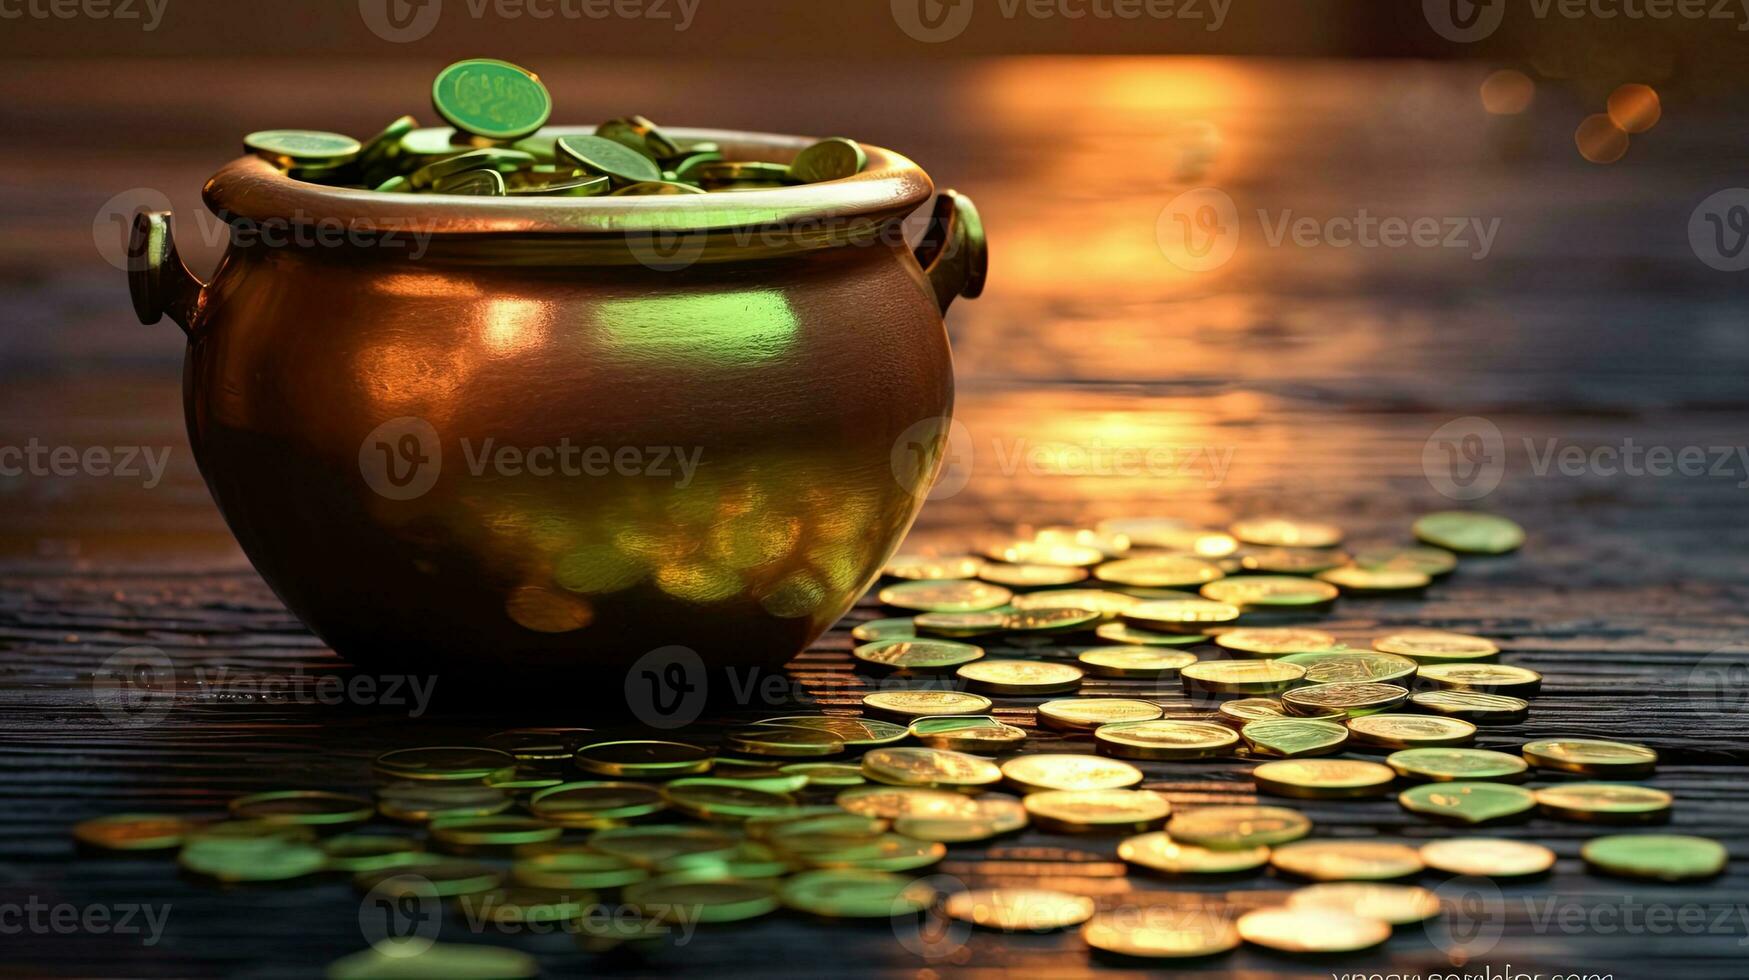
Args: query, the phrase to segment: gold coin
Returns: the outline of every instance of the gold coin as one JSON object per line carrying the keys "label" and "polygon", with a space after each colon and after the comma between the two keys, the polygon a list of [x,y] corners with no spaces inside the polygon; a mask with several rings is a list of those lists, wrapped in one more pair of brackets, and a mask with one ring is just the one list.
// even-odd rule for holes
{"label": "gold coin", "polygon": [[1288,717],[1285,709],[1279,700],[1265,697],[1253,697],[1224,701],[1217,708],[1217,712],[1224,724],[1241,726],[1252,721]]}
{"label": "gold coin", "polygon": [[1099,751],[1109,755],[1135,759],[1178,760],[1206,758],[1227,754],[1238,742],[1238,737],[1228,726],[1207,722],[1163,720],[1144,720],[1104,724],[1093,731]]}
{"label": "gold coin", "polygon": [[851,637],[859,643],[867,643],[890,639],[907,639],[917,636],[913,618],[882,618],[859,623],[851,629]]}
{"label": "gold coin", "polygon": [[1236,694],[1275,694],[1286,690],[1304,678],[1304,668],[1277,660],[1258,660],[1236,660],[1200,661],[1182,669],[1180,674],[1184,690]]}
{"label": "gold coin", "polygon": [[1170,813],[1170,805],[1163,796],[1148,790],[1111,789],[1097,790],[1044,791],[1027,794],[1022,803],[1035,824],[1049,831],[1065,833],[1118,830],[1138,832],[1157,826]]}
{"label": "gold coin", "polygon": [[1021,800],[999,794],[985,794],[974,799],[960,798],[962,806],[952,810],[938,804],[933,810],[921,804],[914,804],[907,813],[894,818],[892,825],[894,831],[916,839],[946,843],[964,843],[984,840],[1026,827],[1029,819]]}
{"label": "gold coin", "polygon": [[1008,781],[1027,792],[1050,790],[1088,790],[1128,788],[1142,782],[1142,773],[1133,766],[1120,761],[1088,755],[1050,754],[1016,756],[1000,764],[1001,772]]}
{"label": "gold coin", "polygon": [[1303,840],[1273,848],[1270,859],[1272,867],[1289,874],[1318,881],[1372,881],[1402,878],[1419,873],[1425,866],[1416,849],[1403,844],[1374,841]]}
{"label": "gold coin", "polygon": [[509,753],[490,748],[441,746],[394,750],[378,756],[372,765],[378,772],[400,779],[442,781],[477,781],[500,771],[514,768],[517,760]]}
{"label": "gold coin", "polygon": [[661,791],[656,787],[640,783],[616,782],[578,782],[564,784],[536,792],[530,797],[527,806],[531,814],[552,824],[567,827],[595,828],[612,826],[622,821],[650,815],[667,808]]}
{"label": "gold coin", "polygon": [[1605,740],[1570,738],[1535,740],[1522,748],[1524,759],[1535,767],[1613,778],[1635,778],[1651,774],[1657,762],[1657,752],[1639,744]]}
{"label": "gold coin", "polygon": [[156,850],[177,847],[182,844],[184,836],[193,826],[187,821],[175,816],[158,814],[122,813],[90,819],[74,825],[72,832],[74,838],[82,844],[110,850]]}
{"label": "gold coin", "polygon": [[1016,595],[1011,604],[1017,610],[1036,610],[1062,608],[1092,610],[1107,618],[1115,617],[1124,609],[1144,601],[1136,597],[1116,592],[1098,589],[1056,589]]}
{"label": "gold coin", "polygon": [[862,700],[862,704],[868,709],[898,717],[911,718],[940,715],[982,714],[990,710],[992,703],[989,698],[964,692],[919,690],[915,691],[887,691],[868,694]]}
{"label": "gold coin", "polygon": [[1496,555],[1513,552],[1523,545],[1525,538],[1524,529],[1509,519],[1495,515],[1461,511],[1447,511],[1424,515],[1415,521],[1412,529],[1416,538],[1424,543],[1461,554]]}
{"label": "gold coin", "polygon": [[1290,714],[1306,716],[1320,716],[1331,711],[1340,710],[1350,718],[1389,710],[1403,704],[1410,697],[1407,689],[1394,684],[1371,682],[1336,682],[1312,684],[1286,691],[1280,695],[1283,706]]}
{"label": "gold coin", "polygon": [[988,928],[1009,932],[1045,932],[1079,925],[1093,916],[1096,906],[1091,898],[1051,890],[1022,888],[998,888],[960,892],[948,897],[943,909],[948,917]]}
{"label": "gold coin", "polygon": [[1011,633],[1058,633],[1073,632],[1097,624],[1102,617],[1100,613],[1091,610],[1066,607],[1048,609],[1018,610],[1006,615],[1002,630]]}
{"label": "gold coin", "polygon": [[1094,570],[1094,577],[1103,582],[1132,587],[1192,590],[1205,584],[1222,578],[1224,574],[1218,566],[1201,558],[1187,555],[1156,555],[1145,557],[1122,559],[1105,563]]}
{"label": "gold coin", "polygon": [[1418,676],[1442,688],[1479,691],[1508,694],[1524,697],[1538,692],[1543,678],[1539,672],[1521,667],[1501,664],[1461,663],[1424,664],[1419,667]]}
{"label": "gold coin", "polygon": [[1008,624],[1008,613],[1000,610],[977,612],[942,612],[922,613],[911,620],[914,635],[953,638],[973,637],[1001,631]]}
{"label": "gold coin", "polygon": [[1083,926],[1081,936],[1090,948],[1123,957],[1159,959],[1180,959],[1211,956],[1229,951],[1240,944],[1240,936],[1231,919],[1220,911],[1205,907],[1162,905],[1121,908],[1096,916]]}
{"label": "gold coin", "polygon": [[946,813],[968,813],[969,801],[965,795],[955,792],[922,788],[869,785],[843,790],[835,798],[836,805],[849,813],[867,818],[888,821],[914,813],[926,816],[936,816]]}
{"label": "gold coin", "polygon": [[1292,654],[1317,653],[1338,649],[1341,645],[1334,636],[1319,630],[1292,628],[1238,628],[1228,630],[1215,638],[1215,643],[1225,649],[1243,654],[1260,657],[1276,657]]}
{"label": "gold coin", "polygon": [[888,577],[906,580],[930,580],[939,581],[971,579],[977,577],[985,563],[980,557],[966,555],[936,556],[901,554],[891,557],[881,571]]}
{"label": "gold coin", "polygon": [[1498,655],[1501,649],[1490,640],[1481,637],[1435,630],[1413,630],[1396,633],[1376,639],[1373,646],[1376,651],[1407,657],[1422,663],[1440,663],[1485,660]]}
{"label": "gold coin", "polygon": [[781,770],[784,774],[806,776],[808,787],[829,787],[862,785],[865,781],[859,766],[842,763],[806,762],[784,765]]}
{"label": "gold coin", "polygon": [[1529,702],[1517,697],[1464,690],[1436,690],[1415,693],[1411,700],[1414,707],[1437,714],[1463,719],[1479,725],[1509,725],[1523,721],[1529,715]]}
{"label": "gold coin", "polygon": [[1501,821],[1525,815],[1536,806],[1536,797],[1524,787],[1494,782],[1453,781],[1422,784],[1403,791],[1397,798],[1404,809],[1442,821],[1474,825]]}
{"label": "gold coin", "polygon": [[1247,544],[1265,547],[1290,548],[1329,548],[1339,544],[1344,536],[1343,530],[1332,523],[1302,520],[1289,517],[1268,516],[1237,521],[1227,529],[1238,540]]}
{"label": "gold coin", "polygon": [[1386,569],[1366,568],[1350,565],[1321,572],[1315,577],[1320,581],[1336,586],[1343,594],[1356,595],[1382,595],[1399,594],[1424,590],[1431,582],[1431,577],[1424,572],[1408,569]]}
{"label": "gold coin", "polygon": [[1448,574],[1457,567],[1457,557],[1445,549],[1429,547],[1383,547],[1359,550],[1353,555],[1352,564],[1370,570],[1402,570],[1417,571],[1436,579]]}
{"label": "gold coin", "polygon": [[1153,548],[1167,551],[1192,553],[1207,558],[1219,558],[1231,554],[1237,547],[1237,541],[1230,535],[1222,531],[1194,526],[1180,519],[1160,517],[1111,518],[1100,522],[1094,528],[1101,534],[1126,536],[1133,548]]}
{"label": "gold coin", "polygon": [[1324,954],[1357,952],[1380,944],[1390,937],[1391,925],[1383,920],[1364,918],[1342,911],[1282,907],[1248,912],[1239,918],[1236,927],[1244,941],[1284,952],[1306,954]]}
{"label": "gold coin", "polygon": [[1403,778],[1419,781],[1517,781],[1528,771],[1528,765],[1521,757],[1495,751],[1470,748],[1419,748],[1399,751],[1388,756],[1385,762]]}
{"label": "gold coin", "polygon": [[1068,664],[1040,661],[986,659],[964,664],[957,669],[956,676],[984,692],[1009,695],[1039,695],[1060,693],[1073,690],[1078,687],[1084,675],[1080,668]]}
{"label": "gold coin", "polygon": [[909,730],[912,737],[932,748],[988,754],[1016,747],[1026,739],[1026,732],[1018,727],[1004,723],[991,716],[937,716],[918,719],[912,723]]}
{"label": "gold coin", "polygon": [[925,882],[894,873],[856,869],[835,869],[804,872],[787,879],[782,886],[780,896],[785,906],[802,912],[834,918],[859,918],[890,919],[896,916],[911,915],[929,907],[935,900],[935,890]]}
{"label": "gold coin", "polygon": [[1338,759],[1288,759],[1261,764],[1252,771],[1252,778],[1260,791],[1279,796],[1310,799],[1335,799],[1377,796],[1386,793],[1395,776],[1389,767],[1369,761]]}
{"label": "gold coin", "polygon": [[755,815],[761,815],[793,808],[796,799],[788,793],[763,789],[731,780],[691,777],[669,781],[661,787],[661,798],[671,807],[692,816],[713,821],[739,821]]}
{"label": "gold coin", "polygon": [[1268,862],[1270,848],[1263,846],[1233,850],[1216,850],[1177,842],[1164,832],[1151,832],[1128,838],[1119,844],[1118,855],[1124,861],[1167,874],[1231,874],[1254,869]]}
{"label": "gold coin", "polygon": [[1294,909],[1324,909],[1343,912],[1365,919],[1378,919],[1394,926],[1426,921],[1441,912],[1441,902],[1433,892],[1422,887],[1368,882],[1332,882],[1304,887],[1293,892],[1288,899],[1288,907]]}
{"label": "gold coin", "polygon": [[713,755],[708,749],[687,743],[656,740],[625,740],[586,745],[576,751],[574,760],[577,767],[592,774],[640,778],[666,778],[703,772],[712,767]]}
{"label": "gold coin", "polygon": [[1176,841],[1219,850],[1238,850],[1266,846],[1272,847],[1302,838],[1311,831],[1311,821],[1298,811],[1282,807],[1241,805],[1205,806],[1173,815],[1165,831]]}
{"label": "gold coin", "polygon": [[1036,543],[1051,545],[1070,545],[1078,547],[1091,547],[1099,550],[1108,558],[1121,557],[1129,551],[1132,545],[1127,535],[1102,531],[1094,529],[1065,526],[1052,526],[1039,529],[1032,537]]}
{"label": "gold coin", "polygon": [[818,715],[800,715],[767,719],[757,722],[756,726],[773,725],[792,728],[814,728],[828,732],[850,747],[862,747],[889,744],[904,739],[908,733],[906,727],[882,721],[857,717]]}
{"label": "gold coin", "polygon": [[1433,841],[1421,846],[1420,855],[1429,868],[1452,875],[1503,878],[1539,875],[1553,867],[1556,857],[1553,851],[1539,844],[1499,838],[1465,837]]}
{"label": "gold coin", "polygon": [[918,786],[937,788],[977,787],[996,783],[1002,779],[1001,770],[993,763],[975,756],[943,749],[894,747],[871,750],[862,757],[861,766],[863,774],[871,780],[891,785]]}
{"label": "gold coin", "polygon": [[493,748],[508,752],[520,763],[547,764],[568,761],[591,733],[588,728],[519,728],[502,731],[486,737],[483,742]]}
{"label": "gold coin", "polygon": [[1245,611],[1316,608],[1326,606],[1338,597],[1339,589],[1323,581],[1295,576],[1269,575],[1244,575],[1209,583],[1201,588],[1200,593],[1204,599],[1237,607]]}
{"label": "gold coin", "polygon": [[1168,677],[1176,673],[1183,667],[1198,660],[1195,654],[1183,651],[1165,650],[1139,645],[1127,645],[1095,648],[1081,652],[1077,659],[1086,672],[1103,677],[1153,678]]}
{"label": "gold coin", "polygon": [[1181,634],[1152,632],[1135,628],[1120,622],[1099,624],[1094,633],[1100,639],[1110,643],[1137,646],[1165,646],[1182,647],[1207,642],[1211,637],[1200,633],[1187,633]]}
{"label": "gold coin", "polygon": [[992,609],[1007,604],[1013,597],[1012,591],[983,581],[916,581],[904,582],[881,589],[877,597],[885,605],[922,612],[974,612]]}
{"label": "gold coin", "polygon": [[1380,713],[1350,719],[1347,723],[1353,743],[1382,748],[1397,749],[1467,745],[1474,740],[1476,726],[1460,719],[1432,716]]}
{"label": "gold coin", "polygon": [[983,658],[986,651],[975,645],[944,640],[906,638],[881,640],[859,645],[852,650],[852,654],[857,660],[884,668],[917,672],[944,671]]}
{"label": "gold coin", "polygon": [[[936,864],[945,856],[946,848],[941,842],[920,840],[896,833],[886,833],[869,839],[792,853],[808,866],[816,868],[850,868],[894,872],[911,870]],[[775,843],[785,847],[793,842],[793,838],[774,838]]]}
{"label": "gold coin", "polygon": [[1193,598],[1143,601],[1118,613],[1125,624],[1136,629],[1167,633],[1202,634],[1206,628],[1236,621],[1240,615],[1239,607],[1231,604],[1192,597]]}
{"label": "gold coin", "polygon": [[1577,821],[1605,823],[1626,823],[1653,822],[1667,817],[1673,801],[1672,794],[1651,787],[1616,783],[1572,783],[1535,790],[1534,795],[1537,803],[1545,814]]}
{"label": "gold coin", "polygon": [[1279,660],[1305,668],[1305,682],[1309,684],[1356,682],[1400,683],[1416,674],[1418,666],[1416,662],[1406,657],[1377,652],[1340,650],[1334,651],[1283,655]]}
{"label": "gold coin", "polygon": [[1317,548],[1291,548],[1283,547],[1265,549],[1240,556],[1240,566],[1248,571],[1270,574],[1299,575],[1314,575],[1347,565],[1351,558],[1345,553],[1331,549]]}
{"label": "gold coin", "polygon": [[777,882],[720,877],[708,870],[703,872],[680,872],[664,875],[626,886],[621,893],[622,901],[646,915],[683,919],[689,922],[715,923],[741,921],[769,914],[779,907]]}
{"label": "gold coin", "polygon": [[574,845],[558,845],[518,858],[511,867],[511,878],[519,885],[560,890],[617,888],[647,879],[649,871],[613,854],[598,852]]}
{"label": "gold coin", "polygon": [[1280,718],[1254,721],[1245,725],[1240,732],[1247,745],[1255,754],[1287,758],[1326,755],[1340,750],[1350,735],[1344,725],[1331,721],[1306,718]]}
{"label": "gold coin", "polygon": [[757,756],[789,758],[804,758],[835,755],[845,751],[845,743],[830,731],[816,728],[767,725],[752,726],[728,733],[724,738],[724,743],[729,749]]}
{"label": "gold coin", "polygon": [[1092,730],[1101,726],[1123,722],[1145,721],[1160,718],[1164,711],[1154,702],[1136,699],[1110,698],[1069,698],[1045,702],[1038,707],[1039,718],[1050,727],[1061,730]]}
{"label": "gold coin", "polygon": [[987,549],[986,555],[995,561],[1013,564],[1035,564],[1083,568],[1096,565],[1105,560],[1106,556],[1098,547],[1051,541],[1014,541]]}
{"label": "gold coin", "polygon": [[1085,581],[1089,576],[1088,570],[1081,567],[1035,564],[1012,564],[993,562],[982,565],[977,577],[984,581],[1010,588],[1043,588],[1070,585]]}

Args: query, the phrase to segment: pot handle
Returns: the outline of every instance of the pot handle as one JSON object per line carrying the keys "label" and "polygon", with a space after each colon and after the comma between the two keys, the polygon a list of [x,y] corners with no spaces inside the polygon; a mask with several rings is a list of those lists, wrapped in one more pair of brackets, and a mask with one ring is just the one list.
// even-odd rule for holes
{"label": "pot handle", "polygon": [[200,308],[206,284],[188,270],[178,254],[174,240],[171,211],[139,212],[134,219],[127,250],[129,287],[135,312],[143,324],[154,324],[166,313],[188,334],[193,335],[192,323]]}
{"label": "pot handle", "polygon": [[940,309],[944,314],[955,297],[975,298],[982,293],[987,274],[988,252],[981,218],[970,198],[950,189],[940,193],[921,241],[914,253],[931,284]]}

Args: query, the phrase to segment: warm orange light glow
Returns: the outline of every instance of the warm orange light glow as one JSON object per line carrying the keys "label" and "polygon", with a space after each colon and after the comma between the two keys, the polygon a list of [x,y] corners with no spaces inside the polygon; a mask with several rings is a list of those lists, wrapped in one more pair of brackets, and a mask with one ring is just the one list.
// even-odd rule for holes
{"label": "warm orange light glow", "polygon": [[1607,114],[1595,114],[1582,121],[1575,134],[1575,140],[1580,153],[1585,159],[1593,163],[1605,164],[1617,161],[1626,153],[1630,142],[1629,137]]}
{"label": "warm orange light glow", "polygon": [[1535,83],[1524,73],[1511,69],[1502,69],[1491,74],[1482,84],[1480,91],[1481,101],[1486,112],[1497,115],[1514,115],[1524,112],[1532,103],[1535,93]]}
{"label": "warm orange light glow", "polygon": [[1661,117],[1661,103],[1656,91],[1649,86],[1641,84],[1624,84],[1616,89],[1608,98],[1608,116],[1617,126],[1629,134],[1643,133],[1652,128]]}

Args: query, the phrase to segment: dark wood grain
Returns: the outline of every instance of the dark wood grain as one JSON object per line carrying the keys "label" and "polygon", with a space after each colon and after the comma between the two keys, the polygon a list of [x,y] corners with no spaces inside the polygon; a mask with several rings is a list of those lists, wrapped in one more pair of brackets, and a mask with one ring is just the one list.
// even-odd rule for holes
{"label": "dark wood grain", "polygon": [[[1471,562],[1420,600],[1344,600],[1327,625],[1352,643],[1410,623],[1485,633],[1548,679],[1526,723],[1485,731],[1479,744],[1504,749],[1549,734],[1616,736],[1652,744],[1665,760],[1651,783],[1677,794],[1673,830],[1719,837],[1739,859],[1718,881],[1675,887],[1588,875],[1577,850],[1598,829],[1539,817],[1489,833],[1548,842],[1561,858],[1549,879],[1503,887],[1504,937],[1464,968],[1692,978],[1743,976],[1749,936],[1749,756],[1741,679],[1717,687],[1706,665],[1740,665],[1749,639],[1749,471],[1717,477],[1537,474],[1527,445],[1741,446],[1749,435],[1742,283],[1697,262],[1684,235],[1689,210],[1711,191],[1741,183],[1743,113],[1675,104],[1620,164],[1601,169],[1578,161],[1569,136],[1589,97],[1545,81],[1528,115],[1487,117],[1474,97],[1481,66],[1014,59],[919,67],[884,81],[881,92],[806,62],[737,72],[689,61],[661,72],[580,60],[540,66],[569,121],[635,110],[679,123],[855,135],[902,150],[983,207],[994,252],[988,294],[952,310],[962,419],[973,451],[964,490],[928,504],[913,543],[948,547],[1014,526],[1162,512],[1215,523],[1270,509],[1333,517],[1358,540],[1403,540],[1413,515],[1447,505],[1421,469],[1424,441],[1453,417],[1487,416],[1507,437],[1507,479],[1483,505],[1518,517],[1533,533],[1522,555]],[[622,725],[599,710],[545,703],[519,711],[468,704],[466,678],[437,678],[446,698],[416,718],[407,705],[296,703],[254,693],[236,677],[361,676],[302,629],[235,551],[188,455],[179,408],[180,337],[132,323],[121,275],[93,247],[103,203],[124,188],[161,188],[185,218],[183,252],[204,269],[217,253],[196,231],[197,188],[248,129],[286,123],[364,132],[421,101],[421,68],[363,63],[325,75],[267,62],[22,66],[0,78],[13,152],[1,188],[0,445],[150,445],[171,453],[162,482],[91,478],[0,478],[0,903],[169,906],[163,939],[25,931],[0,937],[0,976],[306,976],[362,944],[351,886],[328,877],[283,888],[218,889],[178,876],[168,862],[75,853],[67,827],[117,809],[215,813],[235,794],[273,787],[369,788],[368,760],[388,747],[468,741],[509,724]],[[564,937],[501,939],[538,954],[552,975],[1019,974],[1141,973],[1091,960],[1075,935],[975,935],[939,963],[909,953],[887,926],[829,925],[780,914],[637,959],[585,957]],[[1499,242],[1485,261],[1443,251],[1270,247],[1253,222],[1235,260],[1213,274],[1187,274],[1162,259],[1154,223],[1172,196],[1196,183],[1222,186],[1246,211],[1499,217]],[[938,871],[972,884],[1047,884],[1118,905],[1141,900],[1250,906],[1291,885],[1270,875],[1202,883],[1126,874],[1110,840],[1030,832],[991,844],[955,847]],[[1246,950],[1185,969],[1232,976],[1453,970],[1454,962],[1424,930],[1410,927],[1377,952],[1318,963]],[[92,686],[108,656],[135,644],[165,651],[181,683],[174,708],[150,727],[117,724]],[[848,624],[880,613],[867,602],[790,666],[794,707],[850,712],[873,680],[852,668]],[[1060,446],[1164,447],[1229,460],[1219,477],[1196,465],[1138,474],[1077,472],[1027,451]],[[1180,806],[1254,800],[1245,762],[1147,763],[1148,784]],[[1418,841],[1453,834],[1381,801],[1304,804],[1323,834]],[[1176,689],[1098,680],[1084,690],[1157,696],[1172,718],[1207,714]],[[1031,701],[1005,698],[998,714],[1033,731],[1029,752],[1088,744],[1035,727]],[[1220,146],[1204,166],[1187,167],[1176,126],[1212,123]],[[717,709],[688,734],[702,739],[788,704]],[[1620,914],[1652,907],[1686,926],[1620,925]]]}

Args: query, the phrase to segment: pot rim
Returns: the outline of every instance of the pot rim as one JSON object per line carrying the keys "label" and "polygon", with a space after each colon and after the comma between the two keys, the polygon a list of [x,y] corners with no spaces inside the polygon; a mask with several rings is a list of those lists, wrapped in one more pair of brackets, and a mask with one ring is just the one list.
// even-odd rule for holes
{"label": "pot rim", "polygon": [[[899,153],[869,144],[861,144],[869,159],[863,172],[849,178],[787,187],[695,195],[567,197],[490,197],[432,194],[414,195],[332,187],[292,178],[268,161],[252,155],[230,161],[206,182],[202,194],[208,209],[229,223],[312,225],[339,224],[353,231],[456,235],[558,235],[583,236],[721,230],[768,226],[863,224],[902,219],[930,198],[934,186],[922,168]],[[681,138],[719,142],[727,156],[786,162],[815,140],[805,137],[760,132],[664,127]],[[539,131],[545,135],[590,135],[593,126],[548,126]]]}

